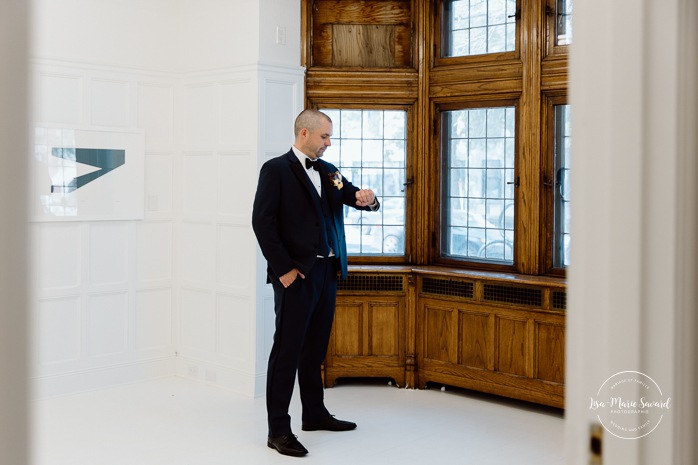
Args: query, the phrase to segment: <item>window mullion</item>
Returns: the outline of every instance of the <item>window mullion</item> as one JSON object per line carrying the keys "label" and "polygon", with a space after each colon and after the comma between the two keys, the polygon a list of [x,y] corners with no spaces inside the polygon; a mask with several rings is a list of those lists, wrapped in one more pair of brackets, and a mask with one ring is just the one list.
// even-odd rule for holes
{"label": "window mullion", "polygon": [[519,186],[516,190],[515,259],[515,265],[521,274],[537,274],[540,268],[541,252],[540,248],[541,190],[541,148],[540,113],[542,41],[543,18],[542,3],[538,0],[521,0],[523,13],[519,22],[521,37],[526,39],[521,41],[522,76],[523,84],[519,108],[517,164],[518,169],[516,175],[519,180]]}

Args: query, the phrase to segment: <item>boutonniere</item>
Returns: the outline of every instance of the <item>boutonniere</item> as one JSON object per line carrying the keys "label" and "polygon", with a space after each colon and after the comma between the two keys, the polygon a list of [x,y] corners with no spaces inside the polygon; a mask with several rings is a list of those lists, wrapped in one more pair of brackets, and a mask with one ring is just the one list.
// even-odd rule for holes
{"label": "boutonniere", "polygon": [[333,186],[334,187],[338,190],[342,189],[343,187],[343,181],[342,183],[343,178],[340,172],[338,171],[333,172],[335,173],[328,173],[328,175]]}

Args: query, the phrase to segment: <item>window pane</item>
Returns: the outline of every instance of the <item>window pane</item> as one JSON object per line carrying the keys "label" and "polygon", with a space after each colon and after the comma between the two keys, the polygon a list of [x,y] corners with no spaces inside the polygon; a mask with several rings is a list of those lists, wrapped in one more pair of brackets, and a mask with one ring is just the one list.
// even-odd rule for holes
{"label": "window pane", "polygon": [[514,107],[499,107],[450,111],[443,113],[443,123],[444,145],[447,171],[444,177],[444,212],[442,246],[442,254],[450,257],[475,259],[508,264],[513,263],[514,159],[513,155],[515,114]]}
{"label": "window pane", "polygon": [[553,263],[555,267],[565,267],[569,265],[570,230],[570,162],[571,128],[570,105],[556,105],[554,109],[555,115],[555,136],[554,155],[555,159],[554,170],[555,175],[554,204],[554,240]]}
{"label": "window pane", "polygon": [[406,155],[407,119],[405,111],[391,110],[357,110],[321,109],[333,120],[333,131],[332,144],[326,151],[323,158],[338,167],[342,174],[356,186],[373,189],[382,204],[379,212],[364,212],[345,206],[345,231],[348,254],[353,255],[381,254],[392,255],[405,255],[405,198],[404,185],[406,178]]}
{"label": "window pane", "polygon": [[573,0],[557,0],[556,11],[556,45],[567,45],[572,43],[572,24],[573,4]]}
{"label": "window pane", "polygon": [[447,32],[443,55],[447,57],[466,56],[513,51],[515,46],[516,22],[514,15],[516,11],[516,0],[444,0],[444,27]]}

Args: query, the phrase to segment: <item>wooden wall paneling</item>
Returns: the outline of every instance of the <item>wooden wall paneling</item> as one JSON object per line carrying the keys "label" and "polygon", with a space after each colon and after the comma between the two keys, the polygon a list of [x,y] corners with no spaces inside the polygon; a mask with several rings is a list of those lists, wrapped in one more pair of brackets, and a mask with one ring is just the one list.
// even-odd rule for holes
{"label": "wooden wall paneling", "polygon": [[341,66],[390,67],[395,66],[395,30],[393,26],[375,25],[338,24],[333,26],[332,66]]}
{"label": "wooden wall paneling", "polygon": [[[406,324],[406,307],[408,300],[406,296],[406,276],[391,271],[383,275],[373,272],[366,274],[350,272],[349,281],[343,282],[338,293],[335,318],[323,371],[325,386],[330,388],[339,377],[384,377],[391,378],[400,386],[406,386],[406,342],[409,331]],[[414,372],[414,360],[410,369]],[[413,384],[414,373],[410,377]],[[414,323],[410,327],[413,333]]]}
{"label": "wooden wall paneling", "polygon": [[410,70],[393,70],[388,73],[378,73],[365,70],[352,72],[332,70],[314,69],[306,72],[306,97],[310,100],[322,100],[326,102],[334,100],[341,103],[350,103],[393,104],[413,104],[417,99],[417,72]]}
{"label": "wooden wall paneling", "polygon": [[[565,291],[561,279],[554,283],[548,279],[529,277],[513,281],[509,276],[477,272],[440,274],[437,268],[399,268],[412,271],[402,276],[402,284],[389,288],[382,287],[380,267],[364,266],[356,268],[371,270],[366,280],[357,279],[338,295],[337,312],[324,372],[326,386],[331,387],[339,377],[386,377],[394,379],[397,385],[424,388],[428,382],[442,383],[559,407],[564,405],[564,312],[560,310],[561,298],[553,305],[553,294]],[[523,300],[517,305],[506,301],[515,297]],[[396,273],[393,269],[384,271],[394,279]],[[472,284],[470,292],[459,284]]]}
{"label": "wooden wall paneling", "polygon": [[544,322],[536,322],[536,341],[535,346],[537,351],[535,355],[536,363],[536,370],[535,377],[539,379],[556,383],[564,384],[565,362],[565,330],[564,325]]}
{"label": "wooden wall paneling", "polygon": [[313,43],[312,66],[354,67],[391,67],[398,66],[407,67],[412,65],[412,2],[408,0],[373,0],[359,1],[315,0],[313,4],[311,30]]}
{"label": "wooden wall paneling", "polygon": [[317,23],[322,24],[328,23],[361,24],[400,24],[409,22],[411,18],[411,0],[355,0],[351,1],[341,0],[314,0],[315,13],[314,18]]}
{"label": "wooden wall paneling", "polygon": [[406,25],[394,25],[394,59],[395,63],[394,66],[413,67],[413,36],[412,32],[413,28],[410,23]]}
{"label": "wooden wall paneling", "polygon": [[332,66],[333,62],[333,28],[331,24],[313,27],[312,46],[312,56],[311,61],[313,66]]}
{"label": "wooden wall paneling", "polygon": [[[446,98],[450,98],[451,101],[457,101],[461,102],[479,99],[482,101],[483,97],[490,97],[496,93],[498,98],[507,99],[516,99],[520,96],[521,90],[520,81],[513,78],[508,80],[498,80],[476,81],[448,84],[450,83],[438,83],[432,84],[430,90],[435,98],[437,95],[442,101]],[[467,94],[467,99],[462,96]]]}
{"label": "wooden wall paneling", "polygon": [[405,364],[405,387],[412,388],[416,387],[417,383],[416,375],[417,371],[417,350],[418,342],[416,314],[416,305],[417,301],[416,292],[416,280],[414,274],[407,275],[407,284],[406,303],[404,323],[405,332],[404,330]]}
{"label": "wooden wall paneling", "polygon": [[522,64],[518,61],[511,61],[502,63],[486,64],[475,66],[452,66],[435,69],[430,74],[429,97],[434,98],[454,96],[472,98],[471,93],[490,95],[500,93],[504,93],[518,97],[522,91]]}
{"label": "wooden wall paneling", "polygon": [[403,345],[400,340],[404,333],[401,336],[400,327],[401,328],[399,307],[397,302],[369,302],[368,321],[367,355],[378,356],[390,356],[394,357],[399,355],[399,347]]}
{"label": "wooden wall paneling", "polygon": [[510,318],[499,316],[497,319],[497,356],[495,369],[500,372],[523,376],[526,376],[526,348],[528,344],[527,335],[527,324],[526,320]]}
{"label": "wooden wall paneling", "polygon": [[459,364],[469,367],[491,370],[494,370],[494,316],[485,312],[473,310],[461,309],[460,314],[460,334],[459,338],[461,342]]}
{"label": "wooden wall paneling", "polygon": [[424,337],[425,335],[424,354],[425,359],[454,364],[458,362],[457,322],[454,321],[458,314],[457,309],[446,307],[433,302],[425,302],[423,309],[425,317]]}
{"label": "wooden wall paneling", "polygon": [[[502,274],[498,280],[495,274],[477,272],[447,273],[439,277],[432,267],[413,269],[420,283],[427,278],[434,283],[426,288],[423,283],[418,287],[416,329],[418,370],[416,387],[424,388],[428,382],[447,384],[559,407],[564,402],[564,372],[564,321],[564,313],[552,304],[553,294],[565,291],[561,284],[539,278],[512,280]],[[460,287],[449,287],[448,282],[474,283],[472,295],[459,296],[452,292]],[[514,298],[521,301],[517,304],[507,302]],[[451,318],[455,312],[458,316],[457,322]],[[454,360],[451,349],[458,350]],[[443,282],[443,286],[436,286],[437,282]]]}
{"label": "wooden wall paneling", "polygon": [[337,303],[334,322],[334,338],[331,352],[333,357],[352,356],[364,355],[363,346],[364,344],[363,339],[364,302],[360,301],[347,301],[343,300]]}

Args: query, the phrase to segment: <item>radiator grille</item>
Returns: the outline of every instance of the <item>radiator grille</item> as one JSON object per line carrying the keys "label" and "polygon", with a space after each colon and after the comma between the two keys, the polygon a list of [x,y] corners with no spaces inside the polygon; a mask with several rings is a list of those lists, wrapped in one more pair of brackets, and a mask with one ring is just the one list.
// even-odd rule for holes
{"label": "radiator grille", "polygon": [[364,274],[354,275],[350,274],[346,280],[339,280],[338,285],[338,290],[343,291],[403,291],[404,286],[403,281],[403,276],[399,275],[362,275]]}
{"label": "radiator grille", "polygon": [[566,309],[566,292],[562,291],[552,291],[552,309],[559,309],[563,310]]}
{"label": "radiator grille", "polygon": [[459,297],[471,299],[474,297],[474,284],[471,282],[432,278],[426,278],[422,279],[422,293],[426,293],[438,295]]}
{"label": "radiator grille", "polygon": [[542,306],[542,289],[520,287],[489,284],[485,284],[484,289],[483,300],[487,301],[511,303],[515,304],[538,307]]}

